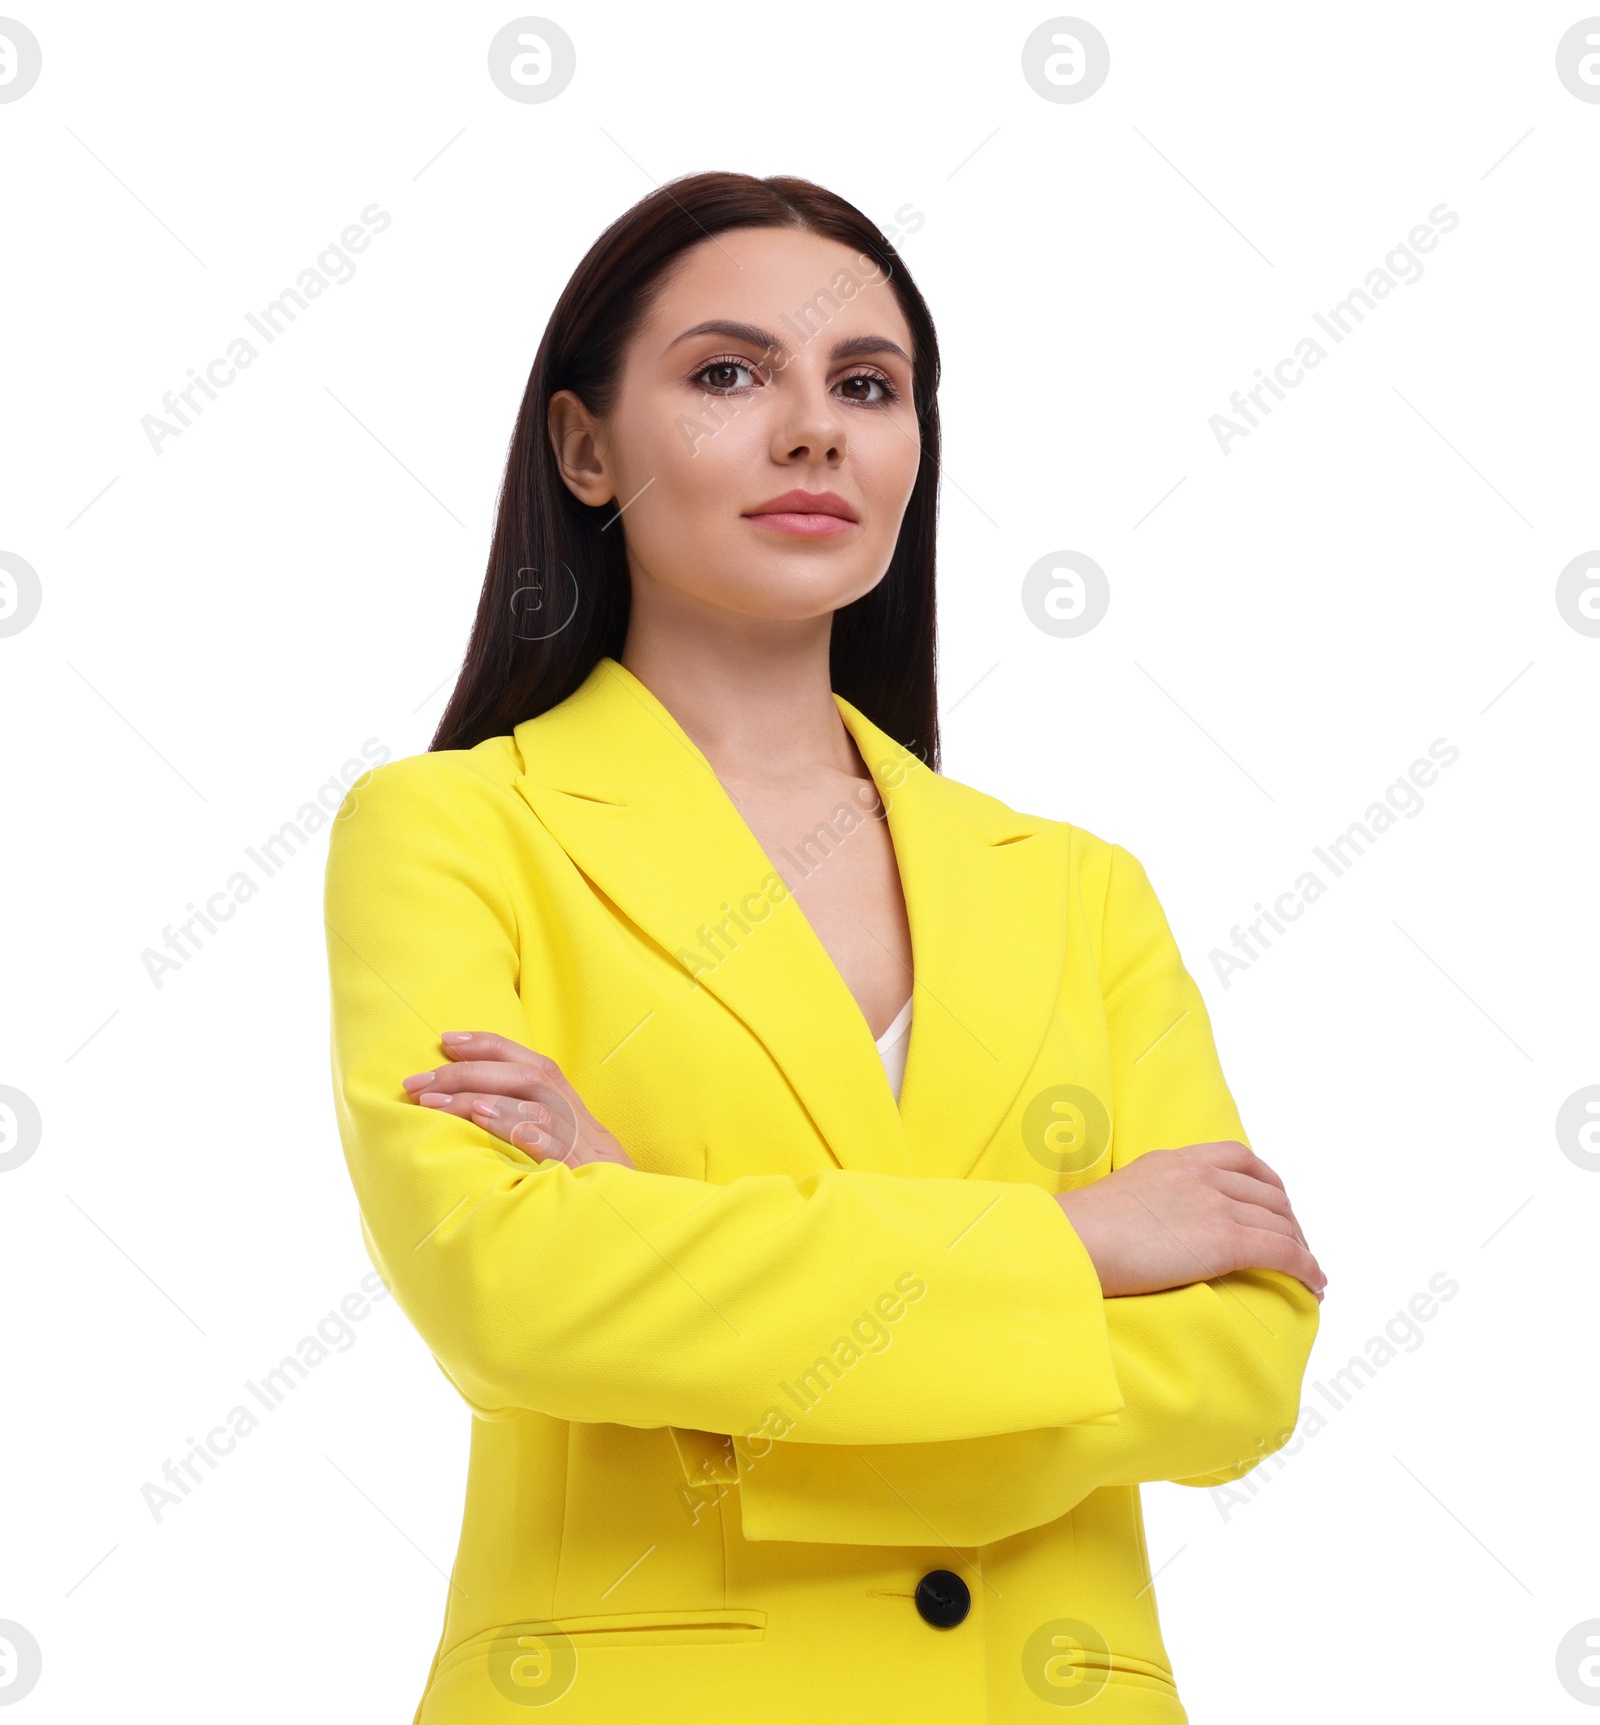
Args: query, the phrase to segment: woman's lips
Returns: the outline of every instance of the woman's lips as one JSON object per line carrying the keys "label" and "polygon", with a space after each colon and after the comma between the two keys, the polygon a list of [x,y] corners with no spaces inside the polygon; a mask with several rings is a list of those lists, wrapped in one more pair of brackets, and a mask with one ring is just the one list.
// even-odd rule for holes
{"label": "woman's lips", "polygon": [[858,524],[836,516],[813,513],[776,512],[746,515],[743,519],[772,530],[800,537],[822,537],[833,536],[847,532]]}

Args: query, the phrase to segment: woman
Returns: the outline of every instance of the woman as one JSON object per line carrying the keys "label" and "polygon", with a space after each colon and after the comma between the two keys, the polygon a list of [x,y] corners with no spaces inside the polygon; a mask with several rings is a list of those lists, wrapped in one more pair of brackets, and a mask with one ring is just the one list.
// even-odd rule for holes
{"label": "woman", "polygon": [[1139,861],[1079,826],[1023,813],[940,775],[933,667],[938,354],[929,312],[889,243],[856,209],[808,181],[710,173],[669,183],[600,238],[556,304],[524,395],[467,663],[429,753],[381,766],[350,794],[332,838],[327,883],[336,1101],[369,1254],[475,1418],[463,1534],[418,1725],[484,1725],[540,1706],[569,1721],[1014,1721],[1093,1699],[1107,1724],[1185,1720],[1155,1615],[1138,1483],[1234,1480],[1290,1436],[1324,1282],[1276,1174],[1247,1148],[1202,1003]]}

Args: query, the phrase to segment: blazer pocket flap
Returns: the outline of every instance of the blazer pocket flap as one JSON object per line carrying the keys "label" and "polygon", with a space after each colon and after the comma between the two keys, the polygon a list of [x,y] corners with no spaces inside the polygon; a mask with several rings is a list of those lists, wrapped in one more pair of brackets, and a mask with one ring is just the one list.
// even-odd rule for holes
{"label": "blazer pocket flap", "polygon": [[603,1648],[690,1646],[746,1643],[763,1639],[768,1615],[765,1610],[728,1607],[573,1615],[501,1625],[483,1631],[450,1649],[438,1662],[435,1678],[481,1660],[520,1689],[532,1690],[554,1684],[548,1698],[553,1699],[561,1692],[563,1669],[571,1667],[575,1654]]}
{"label": "blazer pocket flap", "polygon": [[693,1429],[670,1426],[669,1430],[689,1487],[737,1484],[739,1479],[733,1441],[730,1436]]}

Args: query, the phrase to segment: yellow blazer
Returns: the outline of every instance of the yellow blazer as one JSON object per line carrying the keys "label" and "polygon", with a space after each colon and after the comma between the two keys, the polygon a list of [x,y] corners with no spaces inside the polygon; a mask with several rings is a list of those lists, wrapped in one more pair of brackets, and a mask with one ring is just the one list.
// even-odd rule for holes
{"label": "yellow blazer", "polygon": [[[1235,1480],[1289,1438],[1320,1307],[1295,1278],[1254,1269],[1155,1294],[1105,1299],[1088,1253],[1050,1194],[1092,1181],[1152,1148],[1245,1137],[1200,996],[1140,862],[1124,848],[935,774],[840,696],[836,704],[883,796],[907,902],[914,954],[915,1017],[899,1106],[852,994],[703,755],[641,681],[607,657],[568,700],[503,737],[384,764],[351,791],[332,830],[326,885],[335,1104],[368,1254],[474,1418],[461,1543],[416,1725],[553,1720],[948,1725],[1060,1718],[1054,1708],[1092,1700],[1102,1725],[1184,1722],[1151,1587],[1138,1484]],[[400,1078],[440,1065],[442,1029],[495,1030],[550,1055],[639,1166],[540,1164],[469,1122],[409,1101]],[[810,850],[845,841],[857,812],[844,808]]]}

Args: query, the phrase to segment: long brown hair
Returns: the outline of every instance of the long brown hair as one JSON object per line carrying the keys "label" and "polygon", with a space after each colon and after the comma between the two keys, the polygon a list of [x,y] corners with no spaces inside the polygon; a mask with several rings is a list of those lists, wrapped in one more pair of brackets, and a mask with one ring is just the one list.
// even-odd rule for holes
{"label": "long brown hair", "polygon": [[833,689],[937,771],[939,740],[936,688],[935,545],[940,443],[937,397],[940,363],[932,316],[892,244],[866,216],[837,195],[805,179],[708,172],[671,180],[633,206],[600,235],[573,273],[552,312],[532,367],[511,440],[485,578],[462,670],[430,746],[432,750],[469,748],[553,707],[578,688],[602,656],[622,657],[632,594],[621,529],[602,530],[616,509],[583,505],[562,481],[547,430],[547,403],[558,390],[569,389],[598,417],[615,405],[625,351],[672,262],[690,247],[728,228],[796,227],[842,243],[874,261],[893,288],[913,339],[913,395],[923,456],[888,572],[870,592],[833,613],[829,670]]}

